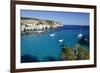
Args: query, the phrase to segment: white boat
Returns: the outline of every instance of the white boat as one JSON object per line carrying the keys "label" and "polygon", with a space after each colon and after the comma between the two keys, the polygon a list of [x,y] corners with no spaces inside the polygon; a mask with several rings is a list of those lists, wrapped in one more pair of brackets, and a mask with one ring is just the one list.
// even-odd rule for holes
{"label": "white boat", "polygon": [[77,38],[81,39],[83,36],[83,34],[78,34]]}
{"label": "white boat", "polygon": [[56,35],[54,34],[50,34],[50,37],[54,37]]}
{"label": "white boat", "polygon": [[61,39],[57,41],[59,42],[60,43],[61,43],[65,40]]}

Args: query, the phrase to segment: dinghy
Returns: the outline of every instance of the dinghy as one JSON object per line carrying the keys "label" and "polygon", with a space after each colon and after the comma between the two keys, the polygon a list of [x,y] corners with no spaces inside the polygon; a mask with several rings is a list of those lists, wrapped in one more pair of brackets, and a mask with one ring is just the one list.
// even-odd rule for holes
{"label": "dinghy", "polygon": [[60,43],[61,43],[65,40],[61,39],[57,41],[59,42]]}
{"label": "dinghy", "polygon": [[54,34],[50,34],[50,37],[54,37],[56,35]]}
{"label": "dinghy", "polygon": [[81,39],[83,36],[83,34],[78,34],[77,38]]}

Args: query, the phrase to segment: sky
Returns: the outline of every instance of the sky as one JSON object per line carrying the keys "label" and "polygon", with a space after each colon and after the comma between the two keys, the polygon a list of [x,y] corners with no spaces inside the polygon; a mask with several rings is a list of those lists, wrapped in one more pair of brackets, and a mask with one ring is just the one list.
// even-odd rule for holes
{"label": "sky", "polygon": [[66,12],[52,11],[44,11],[30,10],[21,10],[21,17],[25,17],[36,18],[42,19],[51,20],[57,21],[65,25],[89,25],[89,13],[84,13],[80,12],[82,13],[76,12]]}

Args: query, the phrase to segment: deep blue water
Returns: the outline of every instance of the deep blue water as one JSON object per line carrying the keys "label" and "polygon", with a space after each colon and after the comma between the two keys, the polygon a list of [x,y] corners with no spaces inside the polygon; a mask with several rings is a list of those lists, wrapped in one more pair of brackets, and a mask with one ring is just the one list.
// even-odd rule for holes
{"label": "deep blue water", "polygon": [[[21,57],[22,55],[21,59],[32,59],[32,58],[34,59],[29,61],[29,62],[33,62],[34,60],[34,62],[41,61],[39,62],[45,61],[56,60],[60,60],[62,51],[61,44],[61,43],[57,41],[61,39],[65,40],[63,42],[63,43],[68,46],[70,47],[74,47],[75,45],[76,43],[77,45],[79,38],[78,40],[77,35],[81,33],[82,34],[86,36],[84,37],[88,39],[89,42],[89,26],[80,26],[76,25],[78,26],[74,25],[63,25],[65,26],[56,29],[50,30],[49,31],[42,34],[36,34],[32,33],[34,34],[30,33],[32,34],[21,35]],[[55,34],[55,36],[51,37],[50,34]],[[87,49],[89,49],[88,46],[87,45],[84,47],[87,47]]]}

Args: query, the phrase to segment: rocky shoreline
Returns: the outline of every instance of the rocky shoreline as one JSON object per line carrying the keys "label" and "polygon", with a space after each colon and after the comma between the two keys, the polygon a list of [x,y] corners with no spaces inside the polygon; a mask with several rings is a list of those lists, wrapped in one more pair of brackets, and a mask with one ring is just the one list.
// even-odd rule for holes
{"label": "rocky shoreline", "polygon": [[61,59],[64,60],[88,60],[89,58],[89,51],[85,48],[81,47],[81,45],[77,44],[78,45],[74,45],[76,46],[72,48],[68,47],[64,47],[62,51]]}

